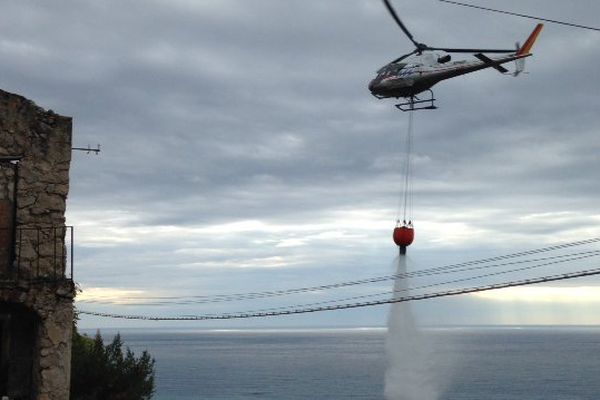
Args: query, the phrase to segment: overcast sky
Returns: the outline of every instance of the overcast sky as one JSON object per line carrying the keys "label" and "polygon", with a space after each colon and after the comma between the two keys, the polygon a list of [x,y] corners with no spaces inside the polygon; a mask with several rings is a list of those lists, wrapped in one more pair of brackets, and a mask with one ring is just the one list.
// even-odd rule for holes
{"label": "overcast sky", "polygon": [[[110,298],[121,302],[138,296],[183,296],[264,291],[360,279],[392,273],[396,249],[391,240],[400,192],[404,138],[409,117],[393,108],[394,100],[376,100],[366,89],[377,68],[412,49],[379,0],[230,0],[6,1],[0,14],[0,88],[29,97],[41,106],[72,117],[75,146],[102,145],[100,156],[73,153],[67,217],[76,232],[75,278],[83,290],[80,299]],[[414,216],[417,239],[409,251],[414,270],[600,236],[598,200],[600,163],[599,100],[600,32],[547,24],[527,61],[528,74],[513,78],[488,69],[436,85],[437,110],[415,113],[414,160]],[[424,324],[539,323],[600,323],[598,279],[582,279],[546,288],[425,301],[415,305]],[[396,0],[396,9],[417,40],[433,46],[510,47],[529,36],[535,21],[452,6],[432,0]],[[518,1],[480,0],[478,4],[588,25],[596,24],[600,3],[593,0],[530,0]],[[387,307],[261,320],[189,324],[185,326],[265,326],[384,325]],[[82,309],[131,314],[176,315],[262,308],[268,303],[249,303],[176,306],[148,306],[81,304]],[[312,293],[269,301],[268,307],[390,291],[391,281],[372,286],[350,288],[335,294]],[[592,258],[564,268],[540,269],[533,276],[598,266]],[[126,322],[82,317],[82,327],[123,326]],[[517,274],[496,281],[523,277]]]}

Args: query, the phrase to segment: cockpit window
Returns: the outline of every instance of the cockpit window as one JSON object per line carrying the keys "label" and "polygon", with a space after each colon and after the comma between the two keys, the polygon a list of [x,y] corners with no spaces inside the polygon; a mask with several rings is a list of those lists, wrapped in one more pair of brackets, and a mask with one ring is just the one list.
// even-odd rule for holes
{"label": "cockpit window", "polygon": [[405,63],[391,63],[383,67],[378,71],[377,72],[378,74],[387,73],[397,73],[404,68],[407,64]]}

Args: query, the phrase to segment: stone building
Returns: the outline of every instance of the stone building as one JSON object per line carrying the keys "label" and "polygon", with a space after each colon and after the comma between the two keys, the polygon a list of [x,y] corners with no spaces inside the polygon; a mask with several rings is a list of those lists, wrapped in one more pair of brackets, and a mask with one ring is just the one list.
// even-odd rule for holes
{"label": "stone building", "polygon": [[72,229],[65,226],[65,207],[69,184],[69,170],[71,155],[71,119],[42,109],[23,97],[0,90],[0,395],[13,399],[63,400],[69,398],[70,366],[74,287],[72,277]]}

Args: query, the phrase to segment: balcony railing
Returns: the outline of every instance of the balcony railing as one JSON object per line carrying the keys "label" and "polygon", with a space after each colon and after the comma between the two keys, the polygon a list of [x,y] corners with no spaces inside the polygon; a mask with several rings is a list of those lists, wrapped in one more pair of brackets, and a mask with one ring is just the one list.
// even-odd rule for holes
{"label": "balcony railing", "polygon": [[0,228],[0,281],[50,281],[73,281],[73,259],[74,235],[72,226],[40,227],[17,226],[16,228]]}

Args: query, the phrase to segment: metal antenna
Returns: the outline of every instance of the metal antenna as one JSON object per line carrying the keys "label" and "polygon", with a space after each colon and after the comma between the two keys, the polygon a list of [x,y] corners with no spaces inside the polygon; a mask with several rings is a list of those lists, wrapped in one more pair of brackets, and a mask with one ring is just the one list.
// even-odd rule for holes
{"label": "metal antenna", "polygon": [[99,143],[96,148],[91,148],[90,145],[87,145],[87,147],[72,147],[72,150],[79,151],[83,151],[87,153],[85,154],[95,153],[96,155],[100,153],[101,149],[101,147]]}

